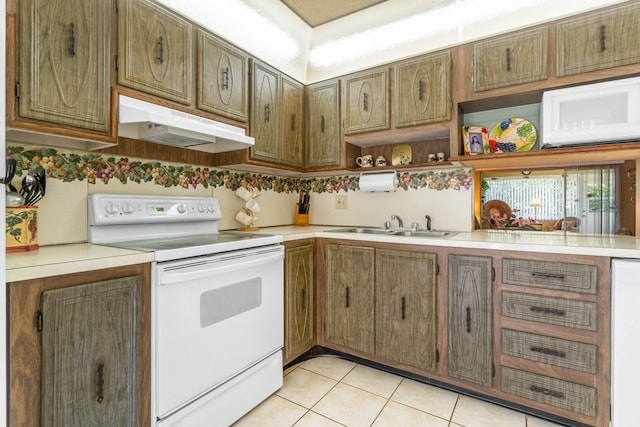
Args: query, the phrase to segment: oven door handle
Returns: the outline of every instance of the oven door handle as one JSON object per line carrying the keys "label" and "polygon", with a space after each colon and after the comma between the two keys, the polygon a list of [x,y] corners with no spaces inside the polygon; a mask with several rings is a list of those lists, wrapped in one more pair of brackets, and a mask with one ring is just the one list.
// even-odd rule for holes
{"label": "oven door handle", "polygon": [[245,254],[236,256],[230,255],[217,259],[212,259],[204,263],[198,262],[187,264],[178,268],[173,267],[170,271],[164,270],[161,275],[161,285],[167,285],[199,279],[200,278],[223,274],[230,272],[244,271],[249,268],[254,268],[262,265],[280,261],[283,261],[284,257],[282,249],[277,249],[267,253],[263,252],[258,254]]}

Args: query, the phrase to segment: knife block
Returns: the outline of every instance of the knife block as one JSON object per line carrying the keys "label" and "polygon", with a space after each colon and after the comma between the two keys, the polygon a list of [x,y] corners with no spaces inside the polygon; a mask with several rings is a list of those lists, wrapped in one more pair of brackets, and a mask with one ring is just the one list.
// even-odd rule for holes
{"label": "knife block", "polygon": [[294,225],[299,226],[308,226],[309,224],[309,214],[300,214],[299,211],[299,205],[300,204],[296,203],[296,207],[294,213]]}

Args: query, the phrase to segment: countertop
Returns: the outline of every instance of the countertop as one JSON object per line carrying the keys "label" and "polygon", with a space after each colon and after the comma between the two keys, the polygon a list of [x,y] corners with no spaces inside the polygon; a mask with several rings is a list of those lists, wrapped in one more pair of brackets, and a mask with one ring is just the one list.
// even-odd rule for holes
{"label": "countertop", "polygon": [[[350,227],[312,225],[302,227],[294,225],[262,228],[259,232],[282,235],[285,242],[311,238],[329,238],[370,242],[382,242],[408,244],[505,251],[522,251],[640,259],[640,238],[629,236],[605,235],[589,235],[565,232],[510,231],[498,230],[480,230],[472,232],[460,232],[448,238],[423,238],[403,236],[385,236],[346,232]],[[153,253],[136,251],[82,243],[74,244],[43,246],[35,251],[6,254],[6,281],[11,282],[65,274],[76,273],[98,269],[152,262],[154,258]]]}

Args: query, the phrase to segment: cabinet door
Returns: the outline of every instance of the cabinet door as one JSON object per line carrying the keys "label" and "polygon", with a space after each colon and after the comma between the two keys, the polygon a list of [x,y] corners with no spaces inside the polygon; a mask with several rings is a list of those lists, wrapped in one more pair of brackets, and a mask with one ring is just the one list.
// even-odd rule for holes
{"label": "cabinet door", "polygon": [[54,2],[41,0],[25,0],[20,2],[20,89],[19,114],[24,117],[104,132],[110,130],[110,81],[109,72],[111,17],[110,1],[63,0]]}
{"label": "cabinet door", "polygon": [[491,294],[492,272],[492,261],[490,257],[459,255],[451,254],[449,258],[448,309],[449,332],[448,343],[448,371],[450,376],[485,386],[491,387],[493,373],[492,356],[492,301]]}
{"label": "cabinet door", "polygon": [[248,58],[244,53],[218,38],[199,29],[198,34],[198,59],[197,94],[196,103],[198,108],[207,111],[242,122],[247,122],[248,98]]}
{"label": "cabinet door", "polygon": [[634,4],[563,22],[557,25],[557,76],[563,76],[570,75],[640,62],[640,43],[638,43],[638,34],[640,34],[640,4]]}
{"label": "cabinet door", "polygon": [[329,244],[326,250],[326,299],[326,320],[325,329],[326,339],[333,343],[368,353],[374,353],[374,248]]}
{"label": "cabinet door", "polygon": [[309,99],[308,104],[308,139],[306,165],[309,168],[340,165],[340,155],[341,149],[339,117],[339,79],[318,83],[308,86]]}
{"label": "cabinet door", "polygon": [[279,119],[278,112],[279,104],[278,106],[280,75],[276,70],[253,59],[252,64],[252,71],[251,120],[251,134],[255,139],[255,144],[250,150],[250,158],[257,160],[262,160],[274,163],[278,162],[278,129]]}
{"label": "cabinet door", "polygon": [[43,330],[42,405],[42,426],[83,426],[94,425],[129,426],[140,425],[141,331],[141,276],[130,277],[46,291],[42,295]]}
{"label": "cabinet door", "polygon": [[120,84],[171,100],[189,105],[192,100],[192,27],[190,23],[166,9],[147,0],[120,0],[119,13],[119,51],[118,80]]}
{"label": "cabinet door", "polygon": [[313,258],[314,252],[312,244],[285,249],[285,337],[284,360],[286,364],[300,355],[313,346],[314,342],[314,303]]}
{"label": "cabinet door", "polygon": [[411,126],[449,120],[451,116],[451,56],[449,51],[443,53],[429,56],[419,60],[403,63],[396,66],[395,71],[396,97],[395,110],[397,127]]}
{"label": "cabinet door", "polygon": [[519,32],[487,41],[474,44],[474,91],[481,91],[531,82],[547,79],[548,33],[547,26],[537,29]]}
{"label": "cabinet door", "polygon": [[376,249],[375,263],[376,277],[376,355],[427,370],[435,370],[436,363],[436,254],[393,250]]}
{"label": "cabinet door", "polygon": [[385,129],[389,129],[388,69],[380,69],[380,70],[368,72],[356,75],[347,79],[345,85],[345,106],[344,110],[345,116],[345,134],[353,134]]}
{"label": "cabinet door", "polygon": [[304,165],[304,148],[303,131],[304,115],[303,111],[304,96],[304,92],[302,84],[283,76],[281,81],[282,85],[281,87],[282,93],[281,100],[280,143],[281,143],[279,159],[279,163],[302,168]]}

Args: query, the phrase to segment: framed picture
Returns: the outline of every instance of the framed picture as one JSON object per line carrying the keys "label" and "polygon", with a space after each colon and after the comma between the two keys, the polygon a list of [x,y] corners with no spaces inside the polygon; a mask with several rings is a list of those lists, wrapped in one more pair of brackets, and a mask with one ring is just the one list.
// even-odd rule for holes
{"label": "framed picture", "polygon": [[462,128],[464,151],[465,155],[475,155],[489,153],[491,152],[488,141],[488,135],[487,128],[479,126],[463,126]]}

